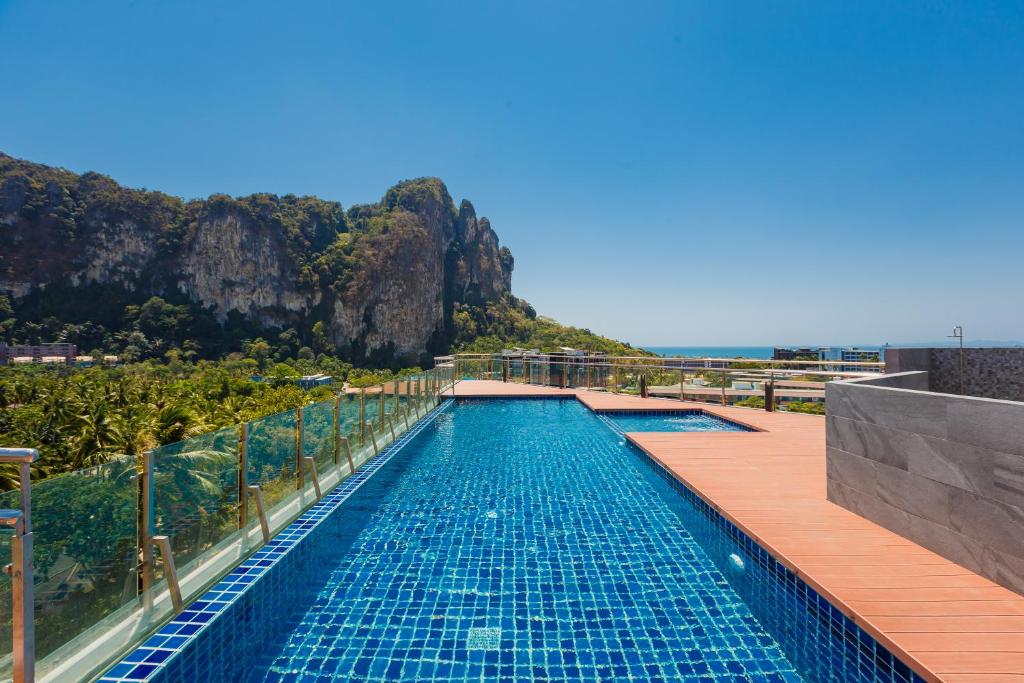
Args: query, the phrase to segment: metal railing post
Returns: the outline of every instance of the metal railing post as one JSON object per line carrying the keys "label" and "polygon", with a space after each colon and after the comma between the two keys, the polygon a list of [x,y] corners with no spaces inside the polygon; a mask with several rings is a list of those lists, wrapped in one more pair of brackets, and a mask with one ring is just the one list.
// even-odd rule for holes
{"label": "metal railing post", "polygon": [[359,396],[359,440],[360,446],[365,446],[365,426],[366,422],[365,417],[365,388],[361,388]]}
{"label": "metal railing post", "polygon": [[679,382],[680,386],[679,393],[679,400],[683,401],[685,398],[684,383],[685,385],[685,372],[682,368],[679,371]]}
{"label": "metal railing post", "polygon": [[248,423],[242,423],[239,427],[238,456],[237,493],[239,502],[238,523],[238,529],[244,529],[247,524],[248,518],[248,464],[247,459]]}
{"label": "metal railing post", "polygon": [[333,411],[333,441],[334,463],[336,468],[340,466],[340,429],[341,425],[340,421],[341,407],[341,393],[336,395]]}
{"label": "metal railing post", "polygon": [[184,606],[176,569],[171,549],[169,537],[164,535],[152,536],[152,544],[159,548],[161,557],[161,562],[164,569],[164,573],[172,603],[173,609],[175,614],[179,614],[184,611]]}
{"label": "metal railing post", "polygon": [[17,463],[19,471],[20,510],[5,510],[1,512],[0,524],[14,529],[12,540],[12,563],[5,568],[12,580],[11,589],[12,615],[12,673],[14,683],[34,683],[35,677],[34,579],[33,564],[33,536],[31,524],[31,497],[30,486],[31,464],[38,459],[37,449],[9,448],[0,448],[0,463]]}
{"label": "metal railing post", "polygon": [[148,450],[143,453],[143,469],[140,479],[140,513],[138,534],[139,538],[138,542],[142,556],[142,586],[143,606],[146,613],[153,609],[153,586],[155,582],[155,574],[152,541],[154,519],[153,510],[154,495],[153,484],[154,459],[152,450]]}
{"label": "metal railing post", "polygon": [[296,479],[296,489],[301,491],[304,484],[303,467],[302,467],[304,427],[303,423],[304,417],[304,411],[302,407],[296,408],[295,439],[295,457]]}
{"label": "metal railing post", "polygon": [[379,414],[378,418],[380,431],[383,431],[386,410],[385,397],[385,388],[382,383],[378,396]]}
{"label": "metal railing post", "polygon": [[368,423],[367,426],[368,433],[373,447],[374,454],[377,455],[379,452],[379,450],[374,431],[372,423]]}
{"label": "metal railing post", "polygon": [[310,474],[314,488],[315,493],[318,500],[322,498],[322,494],[319,481],[315,460],[312,456],[304,456],[302,460],[305,466],[310,470]]}
{"label": "metal railing post", "polygon": [[350,473],[355,473],[355,468],[353,458],[349,441],[348,437],[342,437],[342,441],[350,469]]}
{"label": "metal railing post", "polygon": [[255,498],[258,516],[260,523],[263,538],[265,544],[269,542],[271,538],[267,516],[261,489],[259,485],[249,485],[248,490],[249,494]]}

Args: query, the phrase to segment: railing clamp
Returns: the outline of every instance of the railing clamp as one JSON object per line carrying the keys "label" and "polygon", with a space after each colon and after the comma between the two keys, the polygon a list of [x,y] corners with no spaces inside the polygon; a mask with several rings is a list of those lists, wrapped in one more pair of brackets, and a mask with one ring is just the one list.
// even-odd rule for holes
{"label": "railing clamp", "polygon": [[264,543],[269,543],[271,538],[267,516],[261,489],[259,485],[249,485],[248,490],[249,494],[253,496],[256,502],[258,517],[260,522]]}
{"label": "railing clamp", "polygon": [[309,470],[313,483],[316,496],[318,500],[322,498],[322,495],[315,460],[312,456],[303,456],[303,462],[305,466]]}

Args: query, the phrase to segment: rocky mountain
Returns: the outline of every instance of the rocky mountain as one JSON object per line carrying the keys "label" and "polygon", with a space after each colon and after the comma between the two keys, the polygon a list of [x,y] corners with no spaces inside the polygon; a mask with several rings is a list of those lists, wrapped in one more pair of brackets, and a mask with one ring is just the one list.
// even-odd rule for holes
{"label": "rocky mountain", "polygon": [[[20,333],[7,330],[7,337],[45,336],[49,325],[87,350],[96,342],[91,338],[132,331],[169,346],[189,342],[205,356],[236,349],[244,338],[287,336],[299,346],[332,353],[362,364],[414,363],[447,350],[457,335],[453,315],[462,308],[478,311],[497,306],[531,310],[511,295],[512,256],[489,224],[465,199],[457,207],[444,184],[437,177],[403,181],[387,191],[379,203],[343,209],[339,203],[316,198],[262,194],[234,198],[223,195],[188,201],[158,192],[126,188],[98,173],[80,174],[0,155],[0,295],[7,294]],[[146,314],[153,318],[151,327],[139,327]]]}

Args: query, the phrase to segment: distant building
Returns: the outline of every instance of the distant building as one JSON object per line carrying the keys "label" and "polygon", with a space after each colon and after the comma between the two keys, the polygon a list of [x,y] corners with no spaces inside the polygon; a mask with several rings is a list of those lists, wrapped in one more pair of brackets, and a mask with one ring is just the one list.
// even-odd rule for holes
{"label": "distant building", "polygon": [[775,347],[773,350],[773,360],[785,361],[794,360],[819,360],[821,349],[817,348],[807,347],[790,348],[782,347]]}
{"label": "distant building", "polygon": [[9,365],[15,363],[61,363],[70,365],[75,362],[77,355],[77,348],[74,344],[62,343],[52,343],[36,345],[8,345],[0,342],[0,365]]}
{"label": "distant building", "polygon": [[880,360],[879,350],[863,349],[856,347],[799,347],[795,348],[777,347],[773,351],[773,360],[789,361],[794,360],[816,360],[829,363],[828,369],[839,371],[858,371],[864,369],[855,365],[846,366],[839,363],[852,363],[875,362]]}
{"label": "distant building", "polygon": [[324,374],[318,374],[314,375],[309,375],[300,377],[296,379],[296,383],[303,389],[309,389],[318,386],[331,384],[333,380],[332,376]]}

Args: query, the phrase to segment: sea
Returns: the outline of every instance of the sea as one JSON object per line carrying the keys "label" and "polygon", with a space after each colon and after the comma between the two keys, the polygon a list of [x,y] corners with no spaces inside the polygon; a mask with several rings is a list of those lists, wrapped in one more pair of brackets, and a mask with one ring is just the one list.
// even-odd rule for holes
{"label": "sea", "polygon": [[[642,346],[641,348],[661,356],[681,356],[698,357],[772,359],[774,347],[770,346]],[[955,347],[955,343],[948,340],[940,340],[931,342],[902,342],[882,345],[874,344],[822,344],[778,345],[786,348],[803,347],[816,348],[821,347],[844,348],[855,348],[880,352],[887,347],[897,348],[932,347]],[[1018,340],[1002,341],[982,339],[964,341],[965,348],[1018,348],[1024,346],[1024,342]]]}
{"label": "sea", "polygon": [[[774,347],[770,346],[645,346],[644,349],[661,356],[679,356],[725,358],[733,358],[772,359]],[[868,350],[881,350],[878,345],[856,345],[857,348]],[[819,345],[805,345],[815,348]]]}

